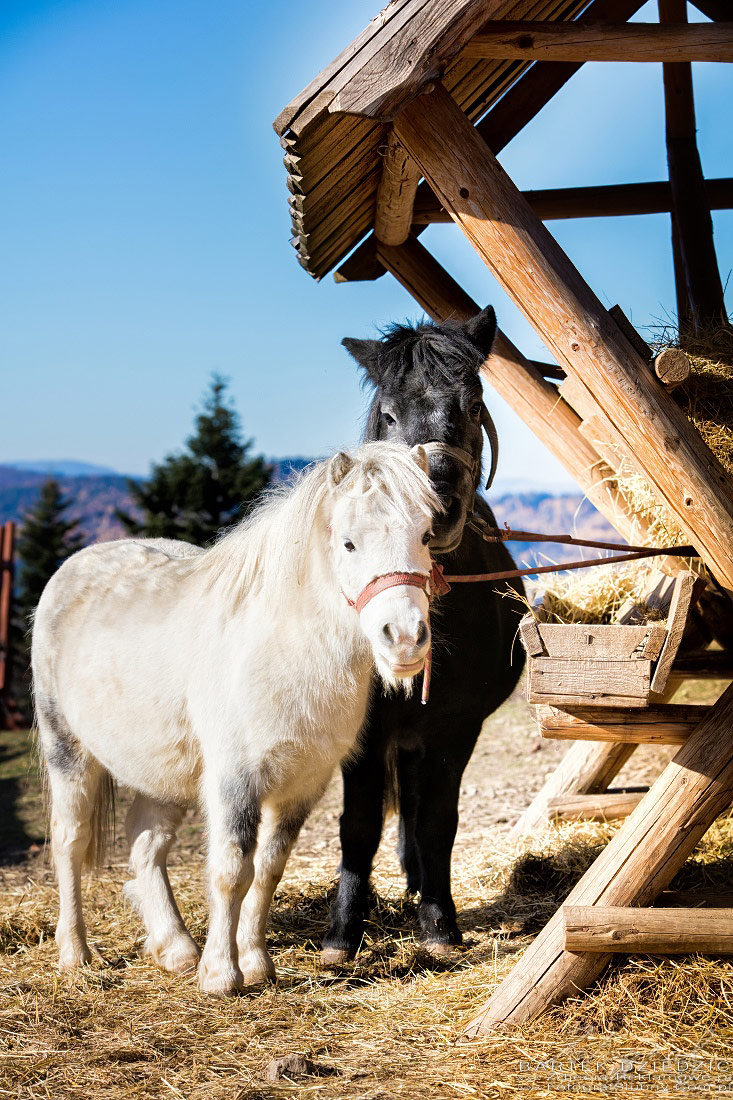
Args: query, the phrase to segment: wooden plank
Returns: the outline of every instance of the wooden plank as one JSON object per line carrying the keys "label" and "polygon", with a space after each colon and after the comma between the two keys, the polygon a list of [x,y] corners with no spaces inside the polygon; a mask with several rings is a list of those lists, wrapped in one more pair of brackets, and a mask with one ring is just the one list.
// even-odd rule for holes
{"label": "wooden plank", "polygon": [[510,838],[515,839],[530,834],[546,825],[550,800],[566,795],[604,792],[636,749],[637,745],[620,743],[593,743],[577,741],[568,750],[559,765],[548,777],[540,790],[511,830]]}
{"label": "wooden plank", "polygon": [[[733,685],[722,697],[670,763],[567,898],[567,905],[647,906],[669,883],[718,815],[728,808],[733,798]],[[533,1019],[550,1005],[587,987],[601,972],[611,956],[595,953],[575,954],[564,950],[563,913],[558,911],[523,955],[520,961],[467,1026],[466,1033],[472,1036]]]}
{"label": "wooden plank", "polygon": [[463,49],[461,56],[467,58],[515,58],[546,62],[600,61],[613,62],[733,62],[733,23],[658,24],[628,23],[521,21],[502,21],[484,25]]}
{"label": "wooden plank", "polygon": [[646,342],[641,336],[618,304],[615,304],[609,308],[609,314],[614,320],[621,331],[638,354],[647,361],[651,360],[652,356],[652,351]]}
{"label": "wooden plank", "polygon": [[415,195],[420,178],[419,170],[391,130],[388,137],[383,159],[381,178],[377,194],[374,232],[378,239],[385,244],[395,246],[404,243],[409,235],[412,222],[412,213]]}
{"label": "wooden plank", "polygon": [[[667,180],[650,182],[522,191],[523,197],[541,220],[560,220],[578,218],[640,215],[671,212],[673,203],[671,186]],[[413,224],[421,226],[436,223],[448,223],[452,221],[451,216],[430,190],[419,189],[414,209]],[[733,209],[733,178],[705,179],[705,191],[710,209]]]}
{"label": "wooden plank", "polygon": [[[697,144],[692,74],[689,62],[668,63],[663,66],[666,129],[667,157],[675,218],[692,319],[697,331],[702,331],[712,325],[727,324],[727,314],[714,245],[712,221],[705,191],[702,169]],[[687,17],[685,0],[658,0],[661,24],[685,22]],[[712,29],[724,24],[708,25]]]}
{"label": "wooden plank", "polygon": [[623,660],[639,659],[656,660],[659,656],[665,641],[667,630],[665,624],[651,623],[639,626],[608,624],[569,624],[543,623],[536,625],[539,640],[547,657],[575,659],[589,658],[597,660],[611,658]]}
{"label": "wooden plank", "polygon": [[562,910],[565,938],[565,950],[571,952],[591,952],[728,955],[733,954],[733,910],[728,908],[692,910],[685,908],[640,908],[616,906],[591,906],[563,905]]}
{"label": "wooden plank", "polygon": [[646,792],[607,792],[602,794],[567,795],[551,799],[548,804],[548,817],[564,822],[573,821],[613,821],[625,818],[634,810]]}
{"label": "wooden plank", "polygon": [[650,686],[651,661],[641,660],[616,660],[568,659],[536,657],[529,661],[528,702],[544,701],[548,697],[555,697],[559,705],[562,700],[583,699],[599,705],[614,705],[610,702],[620,697],[626,700],[637,699],[636,706],[642,706],[646,702]]}
{"label": "wooden plank", "polygon": [[604,408],[613,411],[613,420],[636,459],[638,471],[650,482],[719,581],[733,591],[733,561],[729,553],[733,538],[733,483],[682,412],[622,336],[615,323],[537,217],[443,87],[437,84],[433,92],[410,103],[395,122],[396,132],[462,230],[570,376],[577,375]]}
{"label": "wooden plank", "polygon": [[519,626],[520,635],[524,649],[529,656],[534,656],[547,655],[538,627],[538,623],[534,615],[530,611],[521,618]]}
{"label": "wooden plank", "polygon": [[671,668],[680,646],[690,608],[707,583],[701,578],[689,573],[681,573],[676,579],[669,610],[666,639],[655,670],[650,689],[659,695],[664,691]]}
{"label": "wooden plank", "polygon": [[630,714],[621,709],[582,705],[573,707],[550,705],[537,705],[534,712],[541,736],[552,739],[584,740],[596,742],[607,741],[635,744],[684,744],[691,734],[708,714],[711,708],[705,705],[684,705],[657,703]]}

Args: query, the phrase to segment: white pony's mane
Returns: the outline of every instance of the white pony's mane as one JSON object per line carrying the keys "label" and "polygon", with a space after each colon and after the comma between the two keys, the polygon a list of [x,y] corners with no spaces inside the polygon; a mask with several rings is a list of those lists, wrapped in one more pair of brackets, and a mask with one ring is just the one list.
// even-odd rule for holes
{"label": "white pony's mane", "polygon": [[[329,500],[331,493],[327,460],[308,467],[290,483],[270,490],[247,518],[220,538],[218,542],[198,556],[194,565],[195,571],[206,576],[207,582],[228,591],[236,604],[248,593],[267,590],[273,599],[284,597],[289,586],[300,583],[306,570],[313,538],[320,536],[325,543],[330,515]],[[381,442],[364,443],[351,455],[353,466],[333,491],[336,495],[347,494],[353,497],[372,495],[375,511],[392,510],[398,522],[410,523],[416,506],[428,513],[441,511],[441,504],[427,476],[404,445]]]}

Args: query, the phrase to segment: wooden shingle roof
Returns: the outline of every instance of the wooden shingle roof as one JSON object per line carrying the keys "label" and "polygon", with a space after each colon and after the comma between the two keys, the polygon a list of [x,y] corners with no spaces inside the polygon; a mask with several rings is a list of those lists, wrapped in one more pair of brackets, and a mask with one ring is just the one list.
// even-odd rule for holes
{"label": "wooden shingle roof", "polygon": [[572,20],[588,7],[590,0],[393,0],[328,67],[280,113],[274,124],[285,153],[294,246],[302,266],[317,280],[337,266],[374,225],[376,199],[387,132],[387,124],[428,82],[440,78],[471,122],[475,122],[490,108],[531,64],[523,60],[503,61],[462,58],[459,53],[487,21],[501,19]]}

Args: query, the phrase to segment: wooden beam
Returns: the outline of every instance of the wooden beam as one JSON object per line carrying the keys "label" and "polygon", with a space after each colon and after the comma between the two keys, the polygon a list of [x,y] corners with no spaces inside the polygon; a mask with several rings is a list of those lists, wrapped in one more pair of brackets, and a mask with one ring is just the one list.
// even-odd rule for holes
{"label": "wooden beam", "polygon": [[384,154],[381,179],[377,193],[375,223],[374,229],[377,239],[385,244],[395,246],[402,244],[409,235],[413,217],[413,206],[420,175],[419,170],[396,137],[393,130],[390,130]]}
{"label": "wooden beam", "polygon": [[733,909],[641,908],[614,906],[587,906],[565,905],[562,909],[566,952],[577,952],[729,955],[733,953]]}
{"label": "wooden beam", "polygon": [[[567,905],[647,906],[669,883],[718,815],[728,808],[733,798],[733,685],[722,697],[670,763],[567,898]],[[465,1030],[472,1036],[533,1019],[552,1004],[587,987],[599,975],[610,958],[609,954],[566,952],[563,913],[558,911]]]}
{"label": "wooden beam", "polygon": [[710,710],[710,706],[696,705],[657,704],[629,713],[626,709],[590,706],[558,707],[542,704],[535,706],[535,716],[541,736],[552,739],[584,740],[596,742],[609,741],[631,744],[684,744]]}
{"label": "wooden beam", "polygon": [[634,810],[646,792],[608,792],[600,794],[585,794],[565,795],[551,799],[548,804],[548,817],[552,820],[556,819],[562,822],[577,821],[610,821],[624,819]]}
{"label": "wooden beam", "polygon": [[[523,191],[523,196],[541,220],[561,220],[578,218],[640,215],[671,212],[673,204],[671,187],[668,181]],[[436,223],[448,223],[453,220],[446,209],[442,207],[431,191],[418,189],[418,197],[414,206],[413,225],[418,226]],[[719,178],[704,181],[706,195],[710,209],[733,209],[733,178]]]}
{"label": "wooden beam", "polygon": [[[663,65],[666,127],[667,157],[676,228],[679,235],[679,251],[686,283],[692,321],[697,332],[728,321],[713,239],[713,228],[696,138],[696,127],[691,66],[689,62],[680,61]],[[660,24],[686,22],[686,0],[659,0]],[[721,24],[694,24],[712,29]]]}
{"label": "wooden beam", "polygon": [[442,85],[436,85],[433,92],[410,103],[395,122],[396,133],[421,169],[445,207],[570,376],[575,375],[611,415],[636,460],[638,470],[650,482],[719,581],[733,591],[733,561],[729,555],[733,537],[733,483],[694,428],[634,350],[551,235],[547,231]]}
{"label": "wooden beam", "polygon": [[664,24],[531,21],[518,22],[503,20],[484,26],[463,49],[461,56],[466,59],[519,59],[548,62],[589,61],[624,62],[733,62],[733,23]]}
{"label": "wooden beam", "polygon": [[586,742],[576,741],[569,749],[558,766],[548,777],[540,790],[512,828],[509,838],[514,839],[531,834],[547,825],[548,808],[552,800],[574,795],[603,793],[637,748],[635,744]]}

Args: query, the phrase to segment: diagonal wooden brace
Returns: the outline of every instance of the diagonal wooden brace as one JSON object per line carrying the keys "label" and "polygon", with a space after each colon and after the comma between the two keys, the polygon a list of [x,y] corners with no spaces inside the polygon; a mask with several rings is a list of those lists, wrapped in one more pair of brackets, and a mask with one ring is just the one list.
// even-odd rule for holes
{"label": "diagonal wooden brace", "polygon": [[[568,897],[567,905],[648,906],[671,880],[719,814],[727,810],[733,798],[733,688],[732,684],[674,758]],[[587,987],[598,976],[610,959],[610,955],[585,952],[577,954],[564,950],[563,914],[560,908],[466,1030],[470,1036],[533,1019],[552,1004]]]}
{"label": "diagonal wooden brace", "polygon": [[643,473],[721,583],[733,591],[733,562],[729,553],[733,540],[733,484],[680,409],[622,333],[442,85],[437,84],[432,92],[415,98],[394,121],[395,134],[419,166],[438,197],[497,278],[571,376],[577,377],[603,408],[612,410],[616,426]]}

